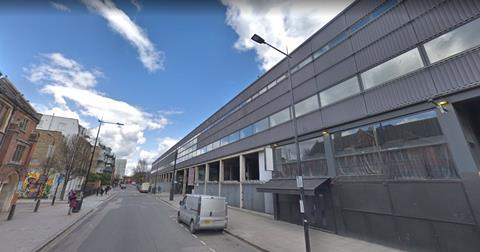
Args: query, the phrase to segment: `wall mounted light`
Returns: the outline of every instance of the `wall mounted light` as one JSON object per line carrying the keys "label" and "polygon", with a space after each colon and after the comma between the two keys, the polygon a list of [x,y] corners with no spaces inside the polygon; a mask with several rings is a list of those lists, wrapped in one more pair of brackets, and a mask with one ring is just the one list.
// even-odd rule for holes
{"label": "wall mounted light", "polygon": [[449,102],[445,100],[439,101],[435,101],[432,99],[430,99],[429,102],[433,104],[439,109],[442,114],[446,113],[449,111],[445,108],[449,105]]}

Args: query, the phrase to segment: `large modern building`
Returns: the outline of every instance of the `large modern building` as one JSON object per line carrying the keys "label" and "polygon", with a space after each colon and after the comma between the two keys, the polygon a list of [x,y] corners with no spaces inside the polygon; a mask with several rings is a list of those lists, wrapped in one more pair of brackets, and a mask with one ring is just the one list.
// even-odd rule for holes
{"label": "large modern building", "polygon": [[[280,62],[207,119],[153,163],[152,178],[160,190],[169,190],[172,178],[176,180],[176,193],[191,192],[225,196],[230,205],[272,214],[277,220],[300,224],[299,193],[294,179],[298,172],[295,161],[300,158],[305,179],[306,211],[311,226],[326,231],[410,250],[447,251],[480,251],[480,92],[480,2],[475,0],[366,0],[353,3],[291,53],[291,78],[295,103],[292,108],[287,58]],[[296,112],[300,145],[300,157],[296,155],[291,109]]]}

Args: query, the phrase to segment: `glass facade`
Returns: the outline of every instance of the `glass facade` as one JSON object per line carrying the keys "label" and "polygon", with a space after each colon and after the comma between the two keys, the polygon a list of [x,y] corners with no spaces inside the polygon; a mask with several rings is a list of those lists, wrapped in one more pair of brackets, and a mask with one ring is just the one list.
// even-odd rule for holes
{"label": "glass facade", "polygon": [[460,27],[436,38],[424,44],[424,47],[430,61],[433,63],[464,51],[480,45],[480,19],[477,19]]}
{"label": "glass facade", "polygon": [[320,93],[320,101],[322,106],[326,106],[356,94],[360,93],[360,88],[357,77],[356,76],[354,77],[349,79],[336,85],[321,92]]}
{"label": "glass facade", "polygon": [[373,88],[374,87],[406,74],[410,72],[423,67],[424,66],[419,52],[417,48],[415,48],[394,58],[375,67],[361,74],[362,81],[365,89]]}
{"label": "glass facade", "polygon": [[338,175],[360,176],[375,175],[390,179],[454,179],[458,178],[449,150],[437,120],[435,110],[393,119],[345,131],[334,133],[332,137],[334,144],[334,149]]}
{"label": "glass facade", "polygon": [[[301,164],[303,171],[303,175],[307,177],[322,176],[327,175],[327,165],[325,157],[325,149],[322,136],[314,138],[299,142]],[[274,167],[273,178],[290,178],[298,175],[298,170],[296,166],[296,160],[297,158],[295,144],[289,144],[280,146],[274,148]]]}

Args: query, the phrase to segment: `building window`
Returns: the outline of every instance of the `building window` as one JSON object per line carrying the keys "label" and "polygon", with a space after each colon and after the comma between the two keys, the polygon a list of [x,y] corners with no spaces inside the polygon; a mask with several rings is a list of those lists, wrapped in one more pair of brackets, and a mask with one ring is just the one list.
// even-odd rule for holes
{"label": "building window", "polygon": [[480,34],[480,19],[477,19],[460,27],[428,42],[424,44],[424,48],[431,63],[433,63],[477,46],[480,45],[480,36],[477,35]]}
{"label": "building window", "polygon": [[229,136],[229,142],[232,143],[238,141],[240,138],[239,132],[237,131],[235,132],[230,135]]}
{"label": "building window", "polygon": [[24,145],[18,144],[17,145],[15,151],[12,157],[12,161],[18,163],[21,161],[23,154],[26,148]]}
{"label": "building window", "polygon": [[274,127],[275,126],[286,122],[290,120],[291,119],[290,114],[290,107],[287,107],[287,108],[278,112],[274,114],[269,117],[270,123],[270,127]]}
{"label": "building window", "polygon": [[312,62],[312,56],[309,56],[291,69],[291,73],[295,73],[296,72],[307,65]]}
{"label": "building window", "polygon": [[242,138],[242,139],[247,137],[253,135],[254,129],[253,125],[250,125],[246,127],[241,130],[240,131],[240,138]]}
{"label": "building window", "polygon": [[289,144],[287,145],[279,146],[274,149],[274,171],[271,175],[275,178],[282,178],[295,177],[298,173],[296,166],[296,158],[297,158],[296,154],[295,145],[293,144]]}
{"label": "building window", "polygon": [[205,165],[201,165],[203,166],[199,166],[198,169],[198,180],[200,181],[204,181],[205,179]]}
{"label": "building window", "polygon": [[261,132],[269,128],[269,124],[268,117],[259,121],[254,124],[253,125],[254,134]]}
{"label": "building window", "polygon": [[393,119],[359,128],[333,134],[337,171],[338,175],[352,175],[356,176],[377,175],[390,179],[454,179],[458,177],[451,155],[437,120],[435,110]]}
{"label": "building window", "polygon": [[321,92],[320,93],[320,98],[321,106],[326,106],[356,94],[360,93],[360,88],[357,77],[356,76],[354,77],[349,79],[336,85],[325,90]]}
{"label": "building window", "polygon": [[20,120],[19,123],[19,129],[23,131],[26,131],[28,124],[29,120],[26,118],[24,118]]}
{"label": "building window", "polygon": [[221,146],[222,146],[226,145],[230,143],[229,140],[229,136],[227,136],[225,137],[220,140]]}
{"label": "building window", "polygon": [[0,101],[0,131],[5,131],[8,121],[10,114],[11,107],[9,106],[5,103]]}
{"label": "building window", "polygon": [[297,103],[294,107],[295,109],[295,113],[296,117],[298,117],[311,112],[319,109],[318,95],[314,95],[302,101]]}
{"label": "building window", "polygon": [[[327,165],[325,155],[325,149],[323,139],[322,137],[314,138],[299,142],[300,151],[301,155],[300,160],[303,171],[303,175],[307,177],[318,176],[323,176],[327,175]],[[297,159],[295,144],[288,144],[274,148],[274,166],[275,168],[273,174],[272,174],[274,178],[285,178],[294,177],[299,173],[296,164],[296,157]]]}
{"label": "building window", "polygon": [[361,76],[365,89],[369,89],[411,72],[424,66],[418,50],[419,49],[415,48],[375,67],[362,73]]}
{"label": "building window", "polygon": [[326,176],[328,171],[327,163],[325,156],[325,148],[324,144],[323,137],[319,137],[299,142],[302,170],[303,168],[303,175],[308,177],[309,176]]}

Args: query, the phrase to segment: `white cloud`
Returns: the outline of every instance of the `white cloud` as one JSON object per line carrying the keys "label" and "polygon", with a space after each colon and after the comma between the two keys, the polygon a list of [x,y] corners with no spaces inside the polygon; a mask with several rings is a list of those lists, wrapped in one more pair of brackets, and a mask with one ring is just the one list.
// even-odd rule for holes
{"label": "white cloud", "polygon": [[70,8],[63,4],[51,1],[50,0],[50,4],[53,5],[51,6],[58,10],[66,12],[71,12],[71,9]]}
{"label": "white cloud", "polygon": [[151,72],[161,69],[163,70],[165,57],[164,52],[157,50],[146,34],[139,26],[132,21],[126,13],[116,7],[114,3],[110,0],[82,0],[83,3],[92,11],[97,13],[106,19],[110,27],[133,45],[137,49],[140,60],[147,69]]}
{"label": "white cloud", "polygon": [[143,7],[140,1],[136,0],[130,0],[130,1],[132,4],[133,5],[137,8],[137,11],[141,11]]}
{"label": "white cloud", "polygon": [[[150,155],[137,146],[146,143],[145,131],[163,129],[170,121],[162,114],[153,115],[124,101],[113,99],[95,90],[98,78],[104,75],[99,70],[86,68],[74,60],[67,58],[59,53],[41,54],[39,64],[35,64],[25,69],[27,79],[40,86],[40,92],[53,96],[53,103],[48,105],[38,104],[33,104],[41,113],[52,114],[79,119],[82,125],[88,127],[85,118],[95,119],[102,118],[106,121],[125,123],[124,127],[108,124],[102,125],[101,136],[101,142],[111,147],[119,158],[128,158],[130,164],[136,164],[136,158]],[[98,128],[93,128],[90,135],[95,135]]]}
{"label": "white cloud", "polygon": [[287,50],[292,51],[352,2],[352,0],[340,0],[336,1],[326,0],[321,1],[317,0],[304,0],[300,1],[290,0],[269,0],[265,1],[249,0],[222,0],[222,3],[227,6],[226,19],[227,24],[233,28],[239,37],[235,44],[235,48],[242,51],[253,49],[255,50],[262,69],[268,70],[283,58],[284,56],[264,45],[258,45],[250,39],[253,34],[258,34],[271,44],[282,50],[289,49]]}

